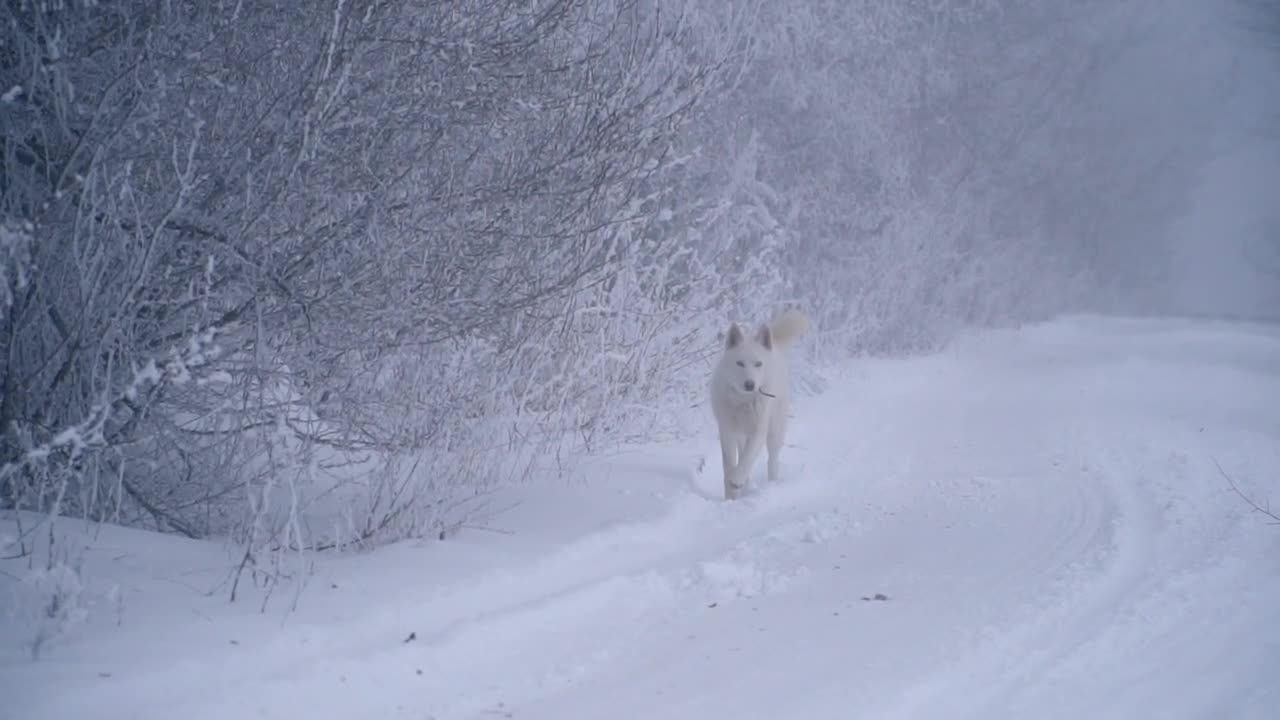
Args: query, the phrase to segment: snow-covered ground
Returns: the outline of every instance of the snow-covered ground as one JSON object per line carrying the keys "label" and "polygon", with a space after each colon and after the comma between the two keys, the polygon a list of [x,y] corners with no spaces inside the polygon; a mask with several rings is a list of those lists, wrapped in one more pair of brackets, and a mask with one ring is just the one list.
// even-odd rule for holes
{"label": "snow-covered ground", "polygon": [[[17,613],[0,624],[0,717],[17,719],[464,718],[700,718],[1216,718],[1280,718],[1280,530],[1231,491],[1218,465],[1253,499],[1280,503],[1280,329],[1186,321],[1071,318],[1020,330],[973,334],[933,357],[852,363],[822,395],[797,403],[783,481],[734,504],[719,501],[718,457],[693,470],[714,442],[640,449],[592,462],[576,483],[523,488],[488,530],[467,531],[443,543],[406,543],[374,552],[318,561],[294,611],[291,591],[279,588],[264,613],[254,589],[229,606],[225,581],[235,561],[224,547],[114,528],[59,527],[91,533],[93,544],[67,537],[65,549],[83,548],[85,624],[32,661],[23,644],[32,629]],[[22,563],[0,563],[0,598],[28,598]]]}

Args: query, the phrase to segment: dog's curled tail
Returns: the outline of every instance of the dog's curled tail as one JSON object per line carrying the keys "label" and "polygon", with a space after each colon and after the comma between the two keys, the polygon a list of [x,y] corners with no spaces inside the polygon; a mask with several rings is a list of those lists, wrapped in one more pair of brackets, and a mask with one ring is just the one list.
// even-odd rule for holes
{"label": "dog's curled tail", "polygon": [[804,334],[808,329],[810,323],[806,315],[796,309],[789,308],[778,313],[769,323],[769,327],[773,342],[782,347],[786,347],[796,338]]}

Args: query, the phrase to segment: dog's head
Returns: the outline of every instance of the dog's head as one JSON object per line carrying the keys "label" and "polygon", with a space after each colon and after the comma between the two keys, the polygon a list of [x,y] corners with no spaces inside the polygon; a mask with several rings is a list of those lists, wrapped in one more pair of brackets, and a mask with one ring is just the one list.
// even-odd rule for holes
{"label": "dog's head", "polygon": [[753,337],[747,337],[737,323],[731,325],[727,335],[724,354],[721,361],[723,365],[723,376],[728,385],[738,392],[749,394],[760,393],[768,390],[762,386],[774,358],[772,336],[768,326],[761,326]]}

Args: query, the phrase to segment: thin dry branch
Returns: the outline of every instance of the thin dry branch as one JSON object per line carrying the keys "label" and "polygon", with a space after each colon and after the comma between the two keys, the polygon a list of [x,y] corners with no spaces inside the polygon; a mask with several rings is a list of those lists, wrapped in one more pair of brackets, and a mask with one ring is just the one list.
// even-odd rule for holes
{"label": "thin dry branch", "polygon": [[1220,474],[1228,484],[1232,491],[1255,511],[1269,518],[1268,524],[1276,525],[1280,525],[1280,515],[1271,509],[1269,501],[1262,504],[1260,504],[1240,490],[1234,481],[1215,458],[1214,462]]}

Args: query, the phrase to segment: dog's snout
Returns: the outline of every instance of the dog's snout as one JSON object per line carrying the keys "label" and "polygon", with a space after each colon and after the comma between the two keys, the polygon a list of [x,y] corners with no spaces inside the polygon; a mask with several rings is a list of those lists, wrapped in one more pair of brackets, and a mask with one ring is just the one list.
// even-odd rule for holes
{"label": "dog's snout", "polygon": [[747,391],[755,391],[755,382],[751,380],[746,380],[743,384],[744,389]]}

